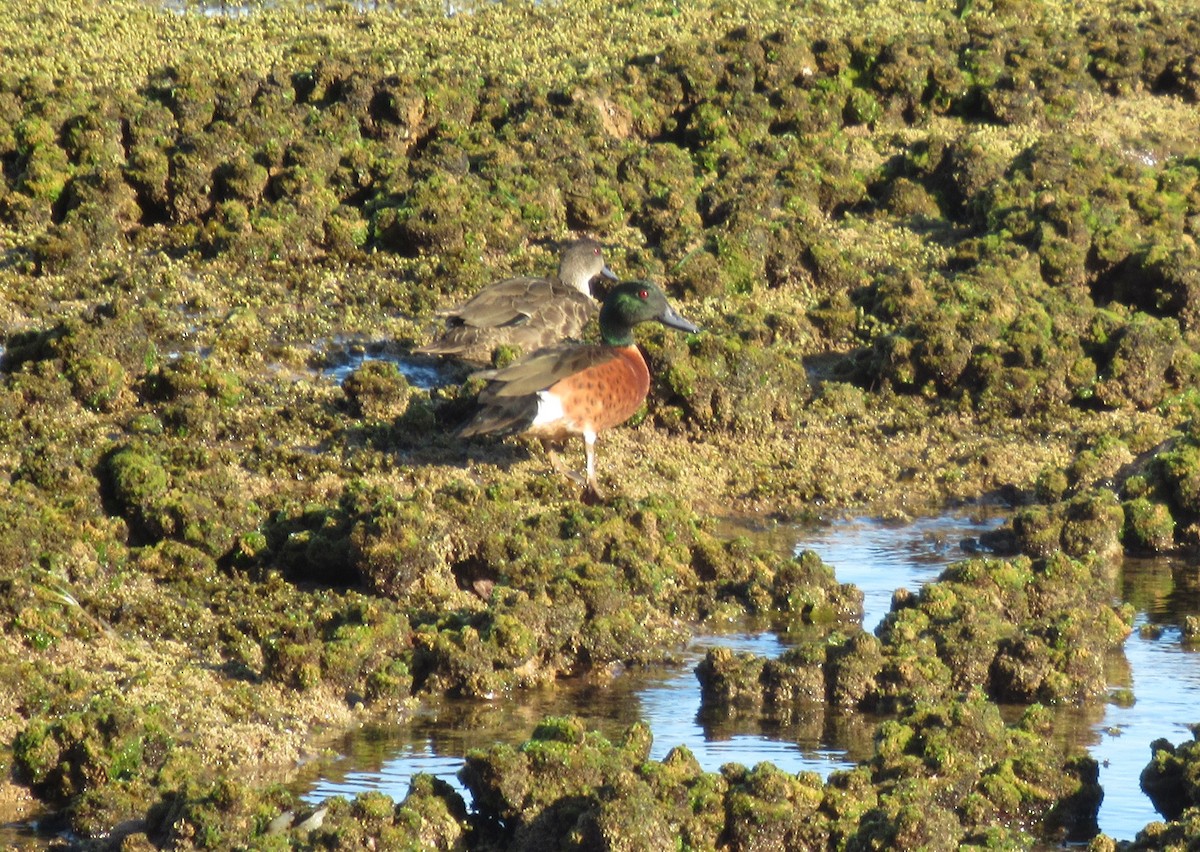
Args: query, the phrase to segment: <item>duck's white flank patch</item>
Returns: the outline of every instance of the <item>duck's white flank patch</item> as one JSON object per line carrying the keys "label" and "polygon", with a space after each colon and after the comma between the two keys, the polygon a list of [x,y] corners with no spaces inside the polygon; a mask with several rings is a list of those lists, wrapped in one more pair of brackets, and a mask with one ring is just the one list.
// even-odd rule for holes
{"label": "duck's white flank patch", "polygon": [[561,399],[548,391],[542,390],[537,393],[538,399],[537,412],[531,424],[531,428],[555,423],[564,417],[564,411]]}

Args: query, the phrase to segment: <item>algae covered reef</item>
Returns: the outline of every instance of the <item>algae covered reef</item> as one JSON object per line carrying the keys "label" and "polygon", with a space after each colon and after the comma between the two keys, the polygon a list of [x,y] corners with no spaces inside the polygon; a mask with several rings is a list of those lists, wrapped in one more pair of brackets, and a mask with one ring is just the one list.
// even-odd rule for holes
{"label": "algae covered reef", "polygon": [[[1041,841],[1092,838],[1100,795],[1095,761],[1048,736],[1049,705],[1104,700],[1103,656],[1128,634],[1131,613],[1111,603],[1118,555],[1200,548],[1200,151],[1200,8],[1193,3],[906,2],[775,4],[498,4],[447,17],[443,5],[274,7],[227,19],[136,2],[37,1],[0,8],[0,315],[5,333],[0,372],[0,540],[3,799],[12,818],[39,812],[63,845],[84,848],[916,848],[1027,848]],[[644,728],[611,743],[569,719],[546,719],[523,745],[472,753],[462,774],[475,810],[443,783],[419,776],[403,803],[372,794],[332,802],[321,820],[282,819],[300,806],[281,783],[316,736],[444,695],[499,698],[565,677],[596,677],[669,658],[693,630],[752,615],[784,622],[801,640],[778,661],[714,651],[699,669],[706,700],[733,713],[789,714],[810,706],[883,713],[872,760],[827,779],[760,766],[704,773],[685,749],[651,762]],[[588,507],[537,446],[451,437],[473,408],[468,370],[407,356],[434,331],[435,311],[506,275],[551,272],[558,239],[595,235],[618,274],[656,280],[704,333],[642,335],[654,382],[645,411],[606,437],[598,471],[612,498]],[[1001,553],[961,562],[916,595],[899,595],[877,634],[860,629],[861,597],[810,553],[791,559],[748,539],[721,537],[717,519],[731,512],[787,520],[859,509],[898,517],[980,499],[1012,505],[1014,520],[992,543]],[[1145,782],[1165,816],[1132,845],[1149,849],[1197,842],[1194,745],[1148,742]]]}

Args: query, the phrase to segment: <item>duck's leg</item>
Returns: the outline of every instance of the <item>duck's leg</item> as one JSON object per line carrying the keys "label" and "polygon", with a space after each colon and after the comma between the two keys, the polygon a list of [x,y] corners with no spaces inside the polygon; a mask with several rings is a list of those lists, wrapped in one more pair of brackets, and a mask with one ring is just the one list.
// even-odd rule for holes
{"label": "duck's leg", "polygon": [[589,430],[582,433],[585,445],[586,469],[586,489],[584,495],[585,501],[590,503],[604,500],[604,496],[597,482],[595,470],[595,446],[597,437],[595,432]]}
{"label": "duck's leg", "polygon": [[576,471],[569,468],[560,457],[555,447],[551,441],[546,439],[541,439],[542,447],[554,470],[559,474],[565,476],[577,484],[582,485],[586,484],[583,477]]}

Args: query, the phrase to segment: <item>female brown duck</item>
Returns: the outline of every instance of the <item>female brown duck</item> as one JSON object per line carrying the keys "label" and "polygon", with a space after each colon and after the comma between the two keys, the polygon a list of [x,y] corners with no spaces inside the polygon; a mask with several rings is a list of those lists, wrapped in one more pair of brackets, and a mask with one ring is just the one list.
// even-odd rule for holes
{"label": "female brown duck", "polygon": [[519,277],[489,285],[461,306],[444,312],[447,326],[437,339],[415,351],[422,354],[448,355],[471,361],[489,361],[498,346],[516,346],[526,352],[567,339],[578,338],[586,324],[596,313],[597,305],[591,294],[591,282],[598,274],[616,280],[616,275],[607,267],[600,243],[584,237],[567,244],[561,254],[557,278]]}

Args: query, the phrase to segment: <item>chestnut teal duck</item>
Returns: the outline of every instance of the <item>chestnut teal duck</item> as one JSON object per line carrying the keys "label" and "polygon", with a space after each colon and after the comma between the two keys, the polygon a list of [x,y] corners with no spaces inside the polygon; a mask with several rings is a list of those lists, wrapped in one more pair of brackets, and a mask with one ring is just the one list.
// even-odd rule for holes
{"label": "chestnut teal duck", "polygon": [[599,432],[623,423],[637,411],[649,393],[650,374],[643,356],[633,340],[633,327],[654,319],[669,327],[696,334],[700,329],[680,315],[668,302],[661,290],[651,282],[635,281],[619,284],[604,300],[599,317],[601,344],[570,343],[539,349],[505,367],[478,374],[489,381],[478,396],[479,410],[459,431],[460,436],[524,434],[558,443],[576,434],[583,438],[586,458],[585,498],[601,498],[595,470],[595,446]]}

